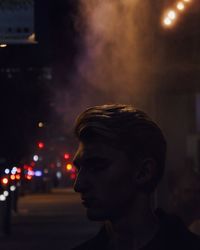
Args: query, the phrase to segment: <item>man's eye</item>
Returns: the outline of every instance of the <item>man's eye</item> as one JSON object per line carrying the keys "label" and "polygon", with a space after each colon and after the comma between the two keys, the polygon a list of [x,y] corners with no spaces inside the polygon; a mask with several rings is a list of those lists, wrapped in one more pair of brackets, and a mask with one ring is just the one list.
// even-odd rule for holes
{"label": "man's eye", "polygon": [[89,162],[88,166],[87,166],[90,172],[98,172],[108,168],[110,164],[111,163],[106,160],[99,160],[97,161],[93,161]]}
{"label": "man's eye", "polygon": [[90,166],[88,167],[89,171],[93,173],[101,171],[107,168],[105,165],[102,165],[98,164],[100,165],[96,165]]}

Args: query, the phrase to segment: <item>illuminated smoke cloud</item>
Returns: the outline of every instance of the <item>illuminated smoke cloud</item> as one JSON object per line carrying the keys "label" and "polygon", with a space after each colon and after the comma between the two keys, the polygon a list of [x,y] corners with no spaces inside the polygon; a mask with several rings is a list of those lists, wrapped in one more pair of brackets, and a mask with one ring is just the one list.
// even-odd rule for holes
{"label": "illuminated smoke cloud", "polygon": [[109,102],[133,103],[142,108],[149,105],[151,101],[153,89],[153,73],[158,66],[158,56],[159,52],[156,46],[154,35],[156,19],[159,15],[156,11],[150,0],[141,1],[139,0],[79,0],[79,17],[77,26],[82,36],[82,41],[79,55],[77,59],[77,71],[72,80],[73,90],[67,92],[65,97],[66,103],[59,104],[68,113],[74,113],[75,115],[88,106]]}
{"label": "illuminated smoke cloud", "polygon": [[152,60],[157,61],[153,56],[153,47],[154,43],[152,34],[154,26],[151,14],[151,1],[127,0],[86,0],[82,0],[80,3],[82,30],[84,37],[84,51],[79,59],[78,67],[80,78],[86,80],[84,81],[110,95],[111,100],[122,101],[126,102],[131,100],[134,101],[134,95],[137,103],[137,97],[141,90],[148,92],[150,83],[149,75],[152,70]]}

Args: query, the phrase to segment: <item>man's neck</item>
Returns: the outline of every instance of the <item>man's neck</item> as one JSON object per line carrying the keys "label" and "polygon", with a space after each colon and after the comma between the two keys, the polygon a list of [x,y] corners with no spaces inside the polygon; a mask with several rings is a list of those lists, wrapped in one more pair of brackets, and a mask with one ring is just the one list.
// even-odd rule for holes
{"label": "man's neck", "polygon": [[107,222],[106,223],[106,229],[109,236],[110,237],[111,249],[122,250],[120,249],[127,250],[125,249],[137,250],[142,248],[145,246],[153,239],[159,228],[159,224],[157,218],[152,211],[151,207],[150,202],[144,202],[148,204],[142,204],[138,206],[133,206],[131,210],[126,213],[120,218]]}

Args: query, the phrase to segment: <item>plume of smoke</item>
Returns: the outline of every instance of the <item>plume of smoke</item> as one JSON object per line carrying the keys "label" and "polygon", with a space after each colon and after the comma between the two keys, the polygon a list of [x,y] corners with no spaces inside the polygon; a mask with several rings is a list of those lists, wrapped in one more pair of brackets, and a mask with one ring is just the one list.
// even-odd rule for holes
{"label": "plume of smoke", "polygon": [[66,111],[77,115],[80,111],[88,106],[109,102],[132,103],[142,108],[148,106],[152,96],[153,88],[153,73],[158,64],[158,57],[155,51],[157,51],[154,34],[156,21],[154,17],[158,15],[153,11],[152,0],[147,0],[143,1],[137,0],[79,0],[79,7],[78,28],[82,36],[82,44],[79,55],[77,59],[77,71],[72,80],[73,86],[70,93],[65,93],[66,104],[64,106]]}
{"label": "plume of smoke", "polygon": [[80,78],[90,85],[105,92],[108,99],[124,102],[134,101],[138,102],[139,97],[141,92],[146,93],[150,90],[151,81],[150,76],[152,72],[153,65],[156,61],[153,54],[154,38],[152,34],[154,30],[154,25],[152,15],[151,1],[127,0],[80,0],[81,25],[84,38],[84,50],[78,61],[78,68]]}

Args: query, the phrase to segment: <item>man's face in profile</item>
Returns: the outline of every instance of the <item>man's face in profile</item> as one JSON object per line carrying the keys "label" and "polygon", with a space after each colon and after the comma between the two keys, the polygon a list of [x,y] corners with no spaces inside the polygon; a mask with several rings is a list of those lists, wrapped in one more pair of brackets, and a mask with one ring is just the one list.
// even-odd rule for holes
{"label": "man's face in profile", "polygon": [[125,153],[121,150],[120,150],[101,142],[94,142],[90,143],[80,143],[74,159],[74,163],[78,170],[78,173],[74,188],[76,192],[80,193],[83,204],[86,208],[88,218],[92,220],[103,220],[119,218],[130,209],[134,199],[135,194],[134,167],[130,163]]}

